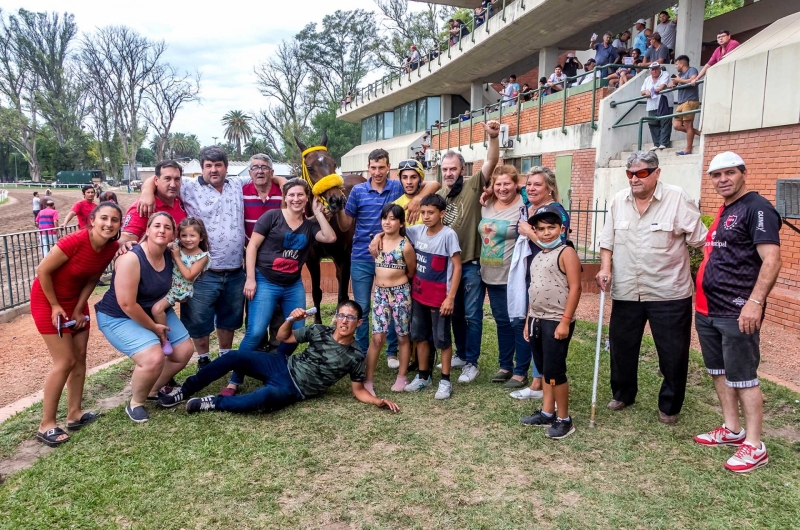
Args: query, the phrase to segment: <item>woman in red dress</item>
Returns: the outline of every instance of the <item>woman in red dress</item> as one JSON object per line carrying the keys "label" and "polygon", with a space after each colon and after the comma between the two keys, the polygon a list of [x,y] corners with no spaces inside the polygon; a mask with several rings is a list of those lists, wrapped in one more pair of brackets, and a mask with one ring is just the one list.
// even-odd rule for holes
{"label": "woman in red dress", "polygon": [[[88,300],[100,277],[117,252],[122,216],[119,206],[110,202],[99,203],[89,217],[89,226],[61,239],[37,267],[37,277],[33,283],[30,297],[31,313],[38,330],[41,334],[53,360],[53,366],[45,381],[42,419],[36,436],[37,440],[51,447],[57,446],[69,440],[69,435],[55,423],[59,399],[66,383],[68,396],[67,429],[73,432],[95,421],[99,416],[92,412],[83,412],[81,405],[86,369],[86,355],[90,324],[86,318],[89,314]],[[60,337],[56,326],[59,319],[63,323],[74,321],[74,325],[62,328]]]}

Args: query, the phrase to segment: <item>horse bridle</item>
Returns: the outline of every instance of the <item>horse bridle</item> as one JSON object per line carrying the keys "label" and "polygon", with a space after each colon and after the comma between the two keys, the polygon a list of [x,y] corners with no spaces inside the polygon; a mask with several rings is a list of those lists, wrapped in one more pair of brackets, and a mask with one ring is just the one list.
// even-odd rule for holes
{"label": "horse bridle", "polygon": [[322,203],[325,208],[329,208],[328,201],[324,198],[324,193],[333,188],[339,188],[345,196],[344,181],[342,177],[336,173],[331,174],[321,178],[316,184],[311,180],[309,170],[304,157],[311,152],[320,151],[327,151],[327,147],[323,146],[316,146],[305,149],[301,154],[301,163],[302,177],[309,186],[314,196]]}

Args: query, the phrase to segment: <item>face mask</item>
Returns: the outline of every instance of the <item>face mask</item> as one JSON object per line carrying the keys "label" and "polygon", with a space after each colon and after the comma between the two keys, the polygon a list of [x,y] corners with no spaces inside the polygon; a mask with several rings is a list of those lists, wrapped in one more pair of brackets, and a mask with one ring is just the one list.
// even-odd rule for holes
{"label": "face mask", "polygon": [[548,243],[546,243],[540,240],[536,242],[541,248],[546,249],[553,249],[557,247],[562,244],[561,238],[559,235],[559,237],[552,241]]}

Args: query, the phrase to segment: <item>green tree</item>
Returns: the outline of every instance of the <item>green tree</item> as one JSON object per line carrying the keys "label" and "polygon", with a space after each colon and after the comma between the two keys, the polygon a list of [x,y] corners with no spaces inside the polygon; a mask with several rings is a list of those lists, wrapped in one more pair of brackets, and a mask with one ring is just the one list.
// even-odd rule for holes
{"label": "green tree", "polygon": [[311,123],[313,131],[307,138],[307,145],[318,145],[323,132],[327,133],[328,140],[327,145],[328,151],[335,159],[338,165],[340,165],[342,156],[361,143],[361,125],[347,122],[336,119],[336,112],[339,105],[332,104],[325,111],[317,113],[312,119]]}
{"label": "green tree", "polygon": [[743,6],[745,0],[706,0],[705,14],[704,17],[706,20],[726,13],[739,8]]}
{"label": "green tree", "polygon": [[142,166],[149,167],[155,166],[157,162],[156,155],[153,150],[143,147],[138,150],[136,159],[138,163],[142,164]]}
{"label": "green tree", "polygon": [[239,110],[233,110],[225,114],[221,121],[225,128],[224,132],[224,136],[227,141],[235,145],[235,153],[240,160],[242,156],[242,144],[248,141],[252,135],[252,129],[250,125],[253,117]]}

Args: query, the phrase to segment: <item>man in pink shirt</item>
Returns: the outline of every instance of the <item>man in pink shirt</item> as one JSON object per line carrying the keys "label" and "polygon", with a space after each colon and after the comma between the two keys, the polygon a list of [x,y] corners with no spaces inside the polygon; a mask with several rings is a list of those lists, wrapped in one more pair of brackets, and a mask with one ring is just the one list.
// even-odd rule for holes
{"label": "man in pink shirt", "polygon": [[739,42],[732,39],[728,30],[720,30],[717,36],[717,41],[719,45],[706,65],[702,68],[697,77],[693,80],[691,84],[696,84],[698,80],[702,79],[709,68],[720,61],[725,56],[739,46]]}

